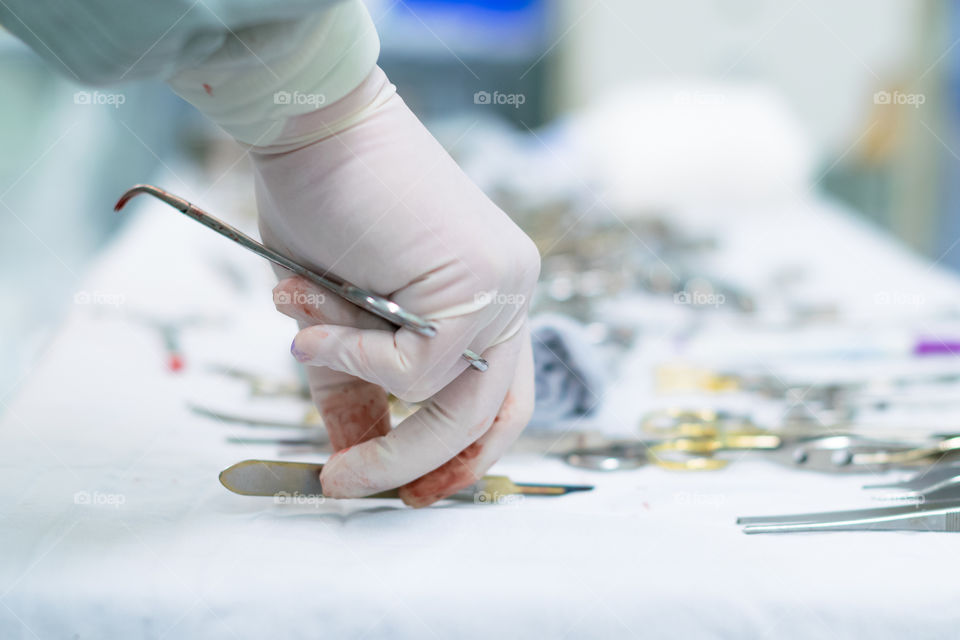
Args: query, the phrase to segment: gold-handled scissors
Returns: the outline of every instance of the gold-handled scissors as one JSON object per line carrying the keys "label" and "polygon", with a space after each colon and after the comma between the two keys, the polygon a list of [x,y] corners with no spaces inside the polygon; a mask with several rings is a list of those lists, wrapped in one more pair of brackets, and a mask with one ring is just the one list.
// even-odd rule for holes
{"label": "gold-handled scissors", "polygon": [[640,429],[644,434],[659,437],[712,437],[724,432],[769,433],[769,431],[758,426],[749,416],[721,411],[708,408],[694,409],[672,408],[647,412],[640,420]]}
{"label": "gold-handled scissors", "polygon": [[641,428],[646,433],[663,439],[647,448],[652,462],[666,469],[687,471],[714,470],[726,467],[730,460],[714,456],[717,452],[737,450],[777,449],[782,443],[780,436],[757,426],[748,417],[716,411],[711,409],[685,410],[670,409],[650,412],[641,420]]}
{"label": "gold-handled scissors", "polygon": [[648,451],[656,465],[667,469],[683,471],[716,470],[726,467],[730,460],[713,456],[720,451],[745,450],[768,450],[777,449],[781,444],[781,438],[775,434],[734,433],[722,433],[712,437],[680,438],[665,441],[649,446]]}
{"label": "gold-handled scissors", "polygon": [[728,465],[730,460],[714,456],[719,452],[741,450],[767,450],[780,448],[782,442],[780,436],[758,427],[747,418],[705,409],[701,410],[671,410],[650,412],[640,421],[644,432],[654,438],[647,440],[612,442],[598,447],[574,449],[563,454],[565,461],[577,467],[607,471],[637,468],[649,463],[670,470],[688,471],[717,470]]}

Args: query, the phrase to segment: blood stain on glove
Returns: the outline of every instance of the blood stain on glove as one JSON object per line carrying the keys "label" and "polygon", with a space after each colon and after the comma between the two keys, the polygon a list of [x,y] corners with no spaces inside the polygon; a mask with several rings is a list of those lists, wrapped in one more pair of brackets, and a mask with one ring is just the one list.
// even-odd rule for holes
{"label": "blood stain on glove", "polygon": [[278,311],[297,320],[305,325],[326,324],[329,320],[320,308],[327,297],[324,293],[320,292],[311,284],[298,275],[280,281],[274,288],[272,294],[275,307]]}
{"label": "blood stain on glove", "polygon": [[[405,504],[415,508],[424,507],[453,494],[475,483],[480,479],[477,470],[470,462],[476,459],[483,450],[483,444],[477,440],[455,457],[435,470],[400,488],[399,493]],[[511,419],[511,413],[516,403],[514,396],[508,391],[488,432],[498,428],[498,424]]]}
{"label": "blood stain on glove", "polygon": [[366,383],[351,383],[343,386],[325,396],[320,403],[320,410],[328,431],[332,445],[337,451],[388,433],[391,429],[389,407],[385,392],[378,388]]}
{"label": "blood stain on glove", "polygon": [[494,419],[491,429],[495,427],[497,423],[511,418],[510,412],[514,409],[515,399],[512,393],[508,391],[505,396],[500,408]]}
{"label": "blood stain on glove", "polygon": [[274,290],[276,300],[277,291],[281,290],[296,306],[300,313],[319,324],[323,324],[327,321],[319,307],[325,298],[324,294],[317,292],[315,288],[300,277],[294,277],[281,282]]}
{"label": "blood stain on glove", "polygon": [[474,468],[469,463],[480,455],[484,446],[478,441],[469,446],[456,456],[435,470],[400,488],[399,493],[404,503],[415,508],[424,507],[453,494],[477,482],[478,477]]}

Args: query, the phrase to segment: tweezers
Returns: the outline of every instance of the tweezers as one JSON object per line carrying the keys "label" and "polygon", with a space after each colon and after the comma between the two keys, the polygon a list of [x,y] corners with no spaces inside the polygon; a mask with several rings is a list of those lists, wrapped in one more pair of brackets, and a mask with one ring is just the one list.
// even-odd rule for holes
{"label": "tweezers", "polygon": [[[437,329],[435,324],[407,311],[393,301],[356,286],[325,269],[322,275],[265,246],[254,239],[183,199],[155,186],[141,184],[134,186],[123,194],[114,207],[115,211],[120,211],[130,199],[141,193],[150,195],[173,207],[177,210],[237,244],[335,294],[357,306],[399,327],[406,328],[426,337],[436,336]],[[468,349],[461,355],[478,371],[487,371],[488,363],[476,353]]]}
{"label": "tweezers", "polygon": [[771,533],[884,530],[960,532],[960,500],[933,501],[918,505],[785,515],[738,518],[737,524],[744,526],[743,532],[748,534]]}
{"label": "tweezers", "polygon": [[935,466],[915,475],[910,479],[895,483],[866,485],[862,488],[869,490],[889,490],[897,493],[878,496],[878,499],[915,500],[927,501],[950,500],[960,500],[960,465]]}
{"label": "tweezers", "polygon": [[264,419],[257,417],[240,415],[207,408],[188,402],[186,407],[196,415],[213,419],[220,422],[257,427],[313,431],[319,431],[322,424],[306,422],[291,422],[276,420]]}

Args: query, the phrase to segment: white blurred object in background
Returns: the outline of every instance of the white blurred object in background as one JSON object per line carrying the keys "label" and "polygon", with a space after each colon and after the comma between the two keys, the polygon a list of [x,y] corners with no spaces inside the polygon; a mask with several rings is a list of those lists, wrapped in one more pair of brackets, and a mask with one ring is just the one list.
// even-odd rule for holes
{"label": "white blurred object in background", "polygon": [[805,197],[814,178],[815,157],[810,139],[785,102],[772,91],[762,87],[719,84],[664,84],[616,92],[572,119],[569,134],[583,171],[596,177],[607,205],[625,212],[654,208],[687,208],[709,204],[736,205],[778,204]]}

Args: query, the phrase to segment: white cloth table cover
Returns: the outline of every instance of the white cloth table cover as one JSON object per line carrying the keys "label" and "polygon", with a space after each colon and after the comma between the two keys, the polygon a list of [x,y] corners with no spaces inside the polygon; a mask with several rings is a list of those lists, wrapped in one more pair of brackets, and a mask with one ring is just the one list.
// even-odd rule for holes
{"label": "white cloth table cover", "polygon": [[[273,311],[269,293],[272,275],[262,262],[157,203],[140,203],[140,213],[90,273],[83,290],[96,304],[77,304],[42,359],[5,403],[0,428],[0,638],[513,637],[957,637],[960,620],[960,535],[919,533],[863,533],[745,536],[734,523],[736,516],[866,506],[863,476],[832,477],[788,471],[760,460],[744,460],[719,473],[685,474],[650,468],[615,475],[580,471],[553,459],[514,453],[493,469],[519,481],[593,483],[597,490],[561,498],[529,498],[498,506],[448,503],[417,512],[392,501],[347,501],[292,505],[231,494],[218,483],[218,471],[243,458],[277,458],[274,445],[229,445],[224,438],[240,429],[189,413],[186,400],[228,408],[237,385],[204,372],[205,364],[226,363],[280,375],[294,370],[287,349],[295,327]],[[793,212],[726,225],[744,272],[785,256],[807,256],[829,287],[859,287],[867,273],[898,291],[895,276],[924,289],[928,306],[957,299],[958,283],[825,206],[811,206],[804,218]],[[611,388],[598,421],[630,430],[643,410],[637,392],[651,347],[641,341]],[[182,335],[188,368],[178,376],[166,371],[159,334],[131,319],[133,310],[168,317],[205,314],[217,322],[188,328]],[[244,295],[231,288],[217,265],[230,264],[252,282]],[[844,256],[823,249],[827,243],[841,244]],[[222,214],[209,198],[198,203]],[[753,262],[741,253],[754,246]]]}

